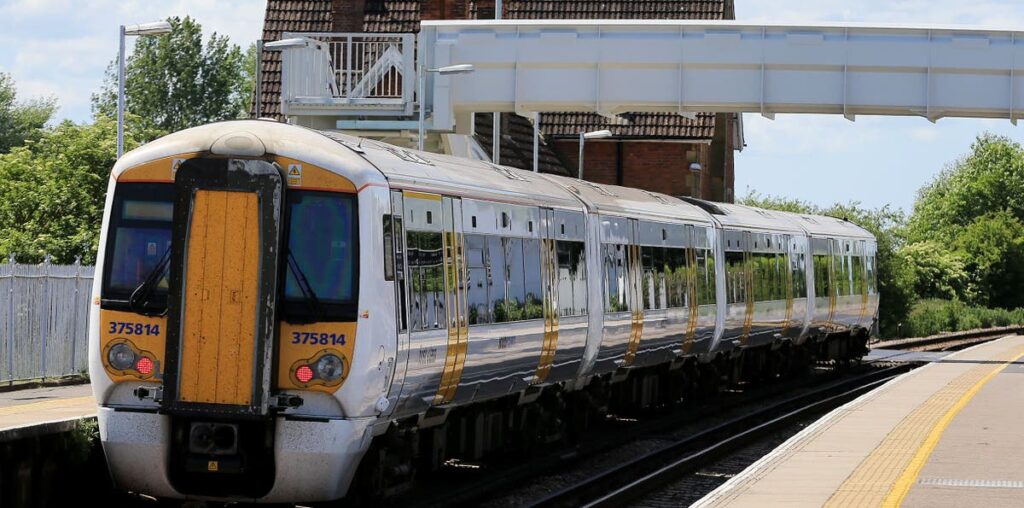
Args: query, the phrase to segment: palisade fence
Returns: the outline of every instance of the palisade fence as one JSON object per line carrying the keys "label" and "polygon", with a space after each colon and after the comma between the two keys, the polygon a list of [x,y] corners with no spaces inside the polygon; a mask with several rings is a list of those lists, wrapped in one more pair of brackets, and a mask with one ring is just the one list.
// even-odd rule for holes
{"label": "palisade fence", "polygon": [[49,255],[42,264],[18,264],[13,256],[5,263],[0,265],[0,383],[77,375],[88,369],[88,328],[89,306],[94,270],[94,266],[83,266],[77,261],[72,265],[51,264]]}

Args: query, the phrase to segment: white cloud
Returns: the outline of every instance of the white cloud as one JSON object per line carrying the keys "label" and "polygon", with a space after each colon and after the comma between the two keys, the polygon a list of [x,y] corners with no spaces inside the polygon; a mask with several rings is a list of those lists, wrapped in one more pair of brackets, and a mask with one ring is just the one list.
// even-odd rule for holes
{"label": "white cloud", "polygon": [[206,35],[216,32],[230,37],[232,41],[244,48],[261,36],[263,20],[266,4],[265,0],[176,0],[170,1],[138,0],[0,0],[0,18],[10,23],[0,35],[0,44],[9,49],[0,54],[0,69],[13,75],[22,96],[35,97],[56,94],[62,107],[58,115],[80,121],[90,118],[90,96],[100,88],[107,65],[117,56],[118,25],[152,21],[174,16],[191,16],[203,25]]}

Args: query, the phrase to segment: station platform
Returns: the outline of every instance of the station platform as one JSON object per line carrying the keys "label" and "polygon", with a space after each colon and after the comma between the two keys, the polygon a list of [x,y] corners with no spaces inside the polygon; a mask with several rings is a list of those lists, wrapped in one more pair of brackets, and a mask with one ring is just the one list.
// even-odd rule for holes
{"label": "station platform", "polygon": [[96,416],[97,409],[90,385],[86,384],[19,390],[0,393],[0,443],[33,436],[70,430],[80,420]]}
{"label": "station platform", "polygon": [[826,415],[693,505],[699,507],[833,507],[904,506],[913,507],[1024,506],[1024,438],[1024,336],[1010,336],[949,355],[906,374]]}

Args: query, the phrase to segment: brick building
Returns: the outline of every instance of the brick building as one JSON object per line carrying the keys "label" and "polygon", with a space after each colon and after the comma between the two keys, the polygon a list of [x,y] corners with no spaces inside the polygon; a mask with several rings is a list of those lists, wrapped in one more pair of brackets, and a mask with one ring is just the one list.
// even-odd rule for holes
{"label": "brick building", "polygon": [[[696,196],[711,200],[731,202],[734,198],[734,153],[742,148],[742,124],[738,115],[703,113],[689,118],[676,114],[634,113],[611,119],[588,113],[557,113],[541,115],[540,171],[575,176],[577,172],[579,132],[609,129],[614,137],[586,142],[584,178],[596,182],[623,185],[679,196]],[[283,32],[344,32],[417,33],[420,20],[449,19],[494,19],[494,0],[268,0],[263,36],[265,41],[278,40]],[[503,19],[735,19],[733,0],[504,0]],[[531,121],[514,114],[502,114],[500,163],[526,169],[532,168],[533,130]],[[280,52],[264,52],[259,116],[280,118],[281,71]],[[477,114],[473,131],[479,146],[491,156],[493,115]]]}

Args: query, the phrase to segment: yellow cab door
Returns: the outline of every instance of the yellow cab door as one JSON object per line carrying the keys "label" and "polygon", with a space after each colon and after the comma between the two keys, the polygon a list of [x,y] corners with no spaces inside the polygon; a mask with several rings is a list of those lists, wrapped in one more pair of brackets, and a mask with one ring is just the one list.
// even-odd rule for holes
{"label": "yellow cab door", "polygon": [[229,414],[266,414],[268,406],[271,360],[274,341],[274,303],[277,292],[277,273],[281,223],[282,181],[278,167],[268,162],[218,159],[194,159],[185,163],[176,173],[175,229],[173,234],[170,295],[168,309],[168,355],[164,399],[165,408],[176,411]]}

